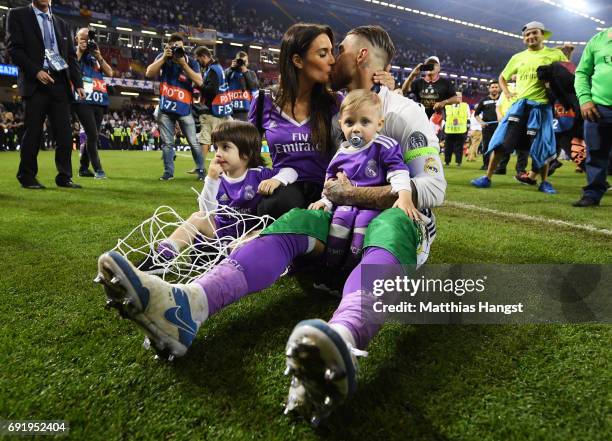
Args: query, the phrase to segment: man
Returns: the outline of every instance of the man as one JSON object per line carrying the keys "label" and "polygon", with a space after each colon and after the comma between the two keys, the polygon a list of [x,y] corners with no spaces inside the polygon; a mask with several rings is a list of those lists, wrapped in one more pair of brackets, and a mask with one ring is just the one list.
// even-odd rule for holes
{"label": "man", "polygon": [[[445,158],[445,165],[449,166],[454,152],[455,156],[456,165],[461,166],[463,155],[463,147],[466,140],[469,127],[470,111],[468,104],[464,102],[447,105],[444,108],[446,117],[444,129],[445,131],[445,144],[444,148]],[[457,92],[457,96],[461,101],[462,97],[462,92]]]}
{"label": "man", "polygon": [[[441,68],[439,58],[435,56],[431,56],[423,63],[418,64],[407,78],[402,86],[402,91],[406,97],[410,93],[415,95],[417,100],[424,106],[428,118],[431,118],[434,112],[441,112],[446,105],[457,104],[461,102],[460,98],[456,94],[455,86],[449,80],[440,77]],[[426,74],[421,78],[415,79],[423,70]],[[428,68],[425,72],[424,67]]]}
{"label": "man", "polygon": [[[256,292],[273,283],[293,259],[300,255],[321,256],[329,230],[330,214],[323,211],[294,209],[280,218],[260,236],[243,245],[210,272],[188,285],[171,285],[157,277],[137,271],[125,258],[114,252],[103,254],[99,260],[97,281],[104,284],[109,300],[109,306],[116,307],[127,317],[145,328],[153,346],[162,353],[171,357],[183,355],[191,344],[201,324],[211,315],[250,292]],[[364,245],[365,251],[360,263],[351,273],[345,285],[341,304],[329,324],[320,320],[299,323],[288,343],[288,373],[300,371],[304,374],[292,380],[287,411],[296,407],[314,423],[325,417],[338,405],[352,394],[356,385],[356,362],[354,358],[378,332],[380,325],[373,322],[365,310],[372,307],[375,298],[361,289],[361,272],[365,264],[422,264],[435,230],[433,219],[418,232],[417,227],[402,210],[390,209],[383,212],[368,227]],[[378,26],[362,26],[351,30],[339,47],[339,54],[332,73],[332,85],[336,88],[379,90],[386,122],[381,134],[392,137],[401,144],[405,160],[410,170],[413,201],[419,209],[428,210],[443,203],[446,187],[437,140],[422,108],[414,102],[390,91],[387,87],[375,87],[372,79],[376,70],[385,68],[394,54],[394,47],[387,33]],[[325,195],[336,205],[352,205],[377,209],[391,208],[396,198],[389,187],[354,187],[340,174],[339,179],[326,185]],[[293,348],[296,335],[300,342],[309,345],[302,359]],[[303,339],[303,332],[318,326],[309,338]]]}
{"label": "man", "polygon": [[[153,78],[160,75],[160,96],[158,121],[162,140],[162,150],[164,165],[164,172],[159,180],[166,181],[174,179],[174,169],[175,147],[174,136],[176,123],[178,122],[189,143],[196,168],[198,179],[204,180],[204,166],[202,154],[198,145],[194,119],[191,112],[193,89],[201,86],[203,82],[198,63],[185,54],[183,37],[179,34],[174,32],[169,38],[164,50],[146,70],[146,77]],[[129,144],[129,134],[127,138]]]}
{"label": "man", "polygon": [[18,88],[25,104],[25,131],[21,142],[20,161],[17,178],[23,188],[32,189],[42,189],[46,188],[36,178],[38,171],[37,158],[45,119],[48,115],[56,142],[55,161],[58,173],[55,179],[57,186],[74,189],[82,187],[72,181],[70,107],[72,82],[79,97],[83,99],[84,93],[80,70],[67,23],[51,13],[51,0],[33,0],[31,5],[10,10],[7,17],[6,39],[8,52],[12,60],[19,68]]}
{"label": "man", "polygon": [[[491,179],[495,170],[505,153],[511,153],[516,148],[530,148],[533,168],[540,171],[542,181],[538,189],[547,194],[553,194],[557,192],[547,180],[548,163],[556,154],[556,147],[553,129],[553,115],[544,83],[538,79],[537,70],[539,66],[548,65],[556,61],[565,61],[565,56],[560,50],[544,47],[544,40],[549,38],[552,34],[542,23],[534,21],[525,25],[522,29],[523,40],[528,49],[514,55],[499,76],[499,83],[506,97],[517,99],[499,125],[494,134],[487,153],[493,151],[493,155],[489,163],[486,175],[471,181],[472,185],[479,188],[487,188],[491,186]],[[513,74],[517,74],[516,92],[511,92],[508,88],[508,82]]]}
{"label": "man", "polygon": [[[98,153],[99,135],[102,119],[109,102],[107,89],[104,79],[104,75],[112,78],[113,72],[112,67],[105,61],[97,45],[93,46],[88,45],[90,33],[89,28],[80,28],[75,37],[77,46],[76,53],[81,70],[86,98],[82,100],[76,95],[73,108],[85,132],[87,141],[85,149],[81,155],[80,163],[79,176],[84,177],[93,177],[97,179],[105,179],[106,175],[102,167]],[[89,169],[90,161],[93,166],[94,174]]]}
{"label": "man", "polygon": [[[529,157],[529,151],[523,148],[516,149],[516,172],[515,179],[519,181],[528,175],[526,171]],[[511,107],[517,100],[516,94],[514,97],[508,98],[505,94],[501,93],[496,105],[497,122],[501,121]],[[503,157],[500,161],[493,173],[497,175],[506,175],[507,171],[507,165],[511,158],[511,153],[504,153]],[[508,89],[511,93],[515,93],[516,89],[516,75],[515,73],[507,84]],[[481,170],[487,170],[490,157],[490,153],[486,153],[487,165]],[[494,128],[498,127],[496,124]]]}
{"label": "man", "polygon": [[196,49],[194,54],[198,62],[205,71],[203,84],[200,89],[201,95],[200,101],[203,109],[200,117],[199,115],[201,127],[199,138],[202,151],[205,159],[210,149],[211,141],[211,134],[215,127],[223,121],[229,118],[233,110],[232,103],[221,101],[218,97],[228,90],[225,74],[220,64],[213,58],[213,54],[208,48],[201,46]]}
{"label": "man", "polygon": [[248,68],[249,62],[247,53],[243,51],[239,51],[236,55],[229,68],[225,70],[225,76],[227,80],[229,92],[231,96],[233,111],[232,115],[234,119],[238,119],[243,121],[247,121],[253,92],[257,91],[258,87],[258,83],[256,73]]}
{"label": "man", "polygon": [[588,43],[585,48],[575,73],[575,88],[584,122],[584,136],[587,148],[587,158],[586,162],[587,182],[581,199],[572,204],[577,207],[598,206],[607,189],[606,175],[609,169],[612,140],[612,26],[595,35]]}
{"label": "man", "polygon": [[[482,148],[483,152],[486,152],[488,148],[490,140],[497,126],[498,120],[496,110],[496,104],[500,94],[500,88],[497,80],[492,80],[487,88],[489,92],[488,96],[480,100],[474,111],[474,116],[481,125],[482,127]],[[489,155],[485,154],[483,156],[483,171],[488,167]]]}

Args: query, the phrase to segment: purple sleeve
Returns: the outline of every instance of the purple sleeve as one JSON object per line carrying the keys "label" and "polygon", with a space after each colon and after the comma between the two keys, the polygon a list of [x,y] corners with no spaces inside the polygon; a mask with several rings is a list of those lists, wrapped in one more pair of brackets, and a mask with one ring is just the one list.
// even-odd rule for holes
{"label": "purple sleeve", "polygon": [[273,178],[279,171],[281,169],[277,168],[272,169],[270,168],[262,168],[260,173],[259,174],[259,182],[269,179]]}
{"label": "purple sleeve", "polygon": [[253,98],[250,107],[248,115],[248,121],[252,124],[256,126],[257,124],[257,120],[256,122],[257,116],[256,117],[257,111],[257,104],[260,97],[258,93],[257,96]]}
{"label": "purple sleeve", "polygon": [[410,171],[404,162],[401,148],[398,143],[394,143],[392,147],[381,146],[381,161],[384,165],[387,171],[387,173],[397,171]]}

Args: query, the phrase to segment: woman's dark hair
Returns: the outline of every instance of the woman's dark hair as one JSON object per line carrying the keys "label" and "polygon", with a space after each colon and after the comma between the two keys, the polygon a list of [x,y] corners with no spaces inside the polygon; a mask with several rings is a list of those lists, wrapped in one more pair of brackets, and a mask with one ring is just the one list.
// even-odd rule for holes
{"label": "woman's dark hair", "polygon": [[[298,79],[299,69],[293,64],[292,57],[297,54],[304,59],[312,42],[321,34],[326,34],[333,44],[334,40],[331,28],[323,25],[303,23],[298,23],[293,25],[285,32],[281,44],[279,63],[280,73],[280,83],[275,100],[275,104],[282,109],[290,103],[292,117],[295,117],[294,110],[298,92]],[[325,84],[314,84],[310,99],[311,142],[321,153],[327,153],[332,149],[331,130],[331,121],[333,110],[338,107],[335,98]]]}
{"label": "woman's dark hair", "polygon": [[214,128],[211,134],[211,140],[213,144],[220,142],[232,142],[237,146],[241,157],[248,159],[247,167],[252,168],[260,166],[264,166],[265,162],[261,155],[261,137],[257,129],[251,123],[235,120],[231,120],[222,122]]}

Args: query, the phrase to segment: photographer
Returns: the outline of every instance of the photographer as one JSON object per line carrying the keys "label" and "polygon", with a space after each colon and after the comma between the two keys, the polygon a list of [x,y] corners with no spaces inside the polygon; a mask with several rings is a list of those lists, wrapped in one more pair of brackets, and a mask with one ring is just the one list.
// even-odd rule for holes
{"label": "photographer", "polygon": [[252,99],[252,93],[258,89],[258,83],[256,75],[254,71],[248,69],[248,56],[246,52],[240,50],[232,62],[230,68],[226,69],[225,74],[228,84],[230,93],[232,98],[233,116],[236,119],[247,121]]}
{"label": "photographer", "polygon": [[[458,104],[462,101],[456,94],[455,86],[448,80],[439,76],[441,69],[439,58],[435,56],[431,56],[423,63],[418,64],[411,73],[402,86],[402,91],[405,97],[412,93],[416,97],[416,101],[420,102],[424,107],[428,118],[431,118],[434,112],[442,111],[446,105]],[[421,78],[416,79],[421,72],[425,72],[425,75]]]}
{"label": "photographer", "polygon": [[[98,152],[100,126],[109,101],[106,85],[104,81],[104,76],[113,76],[113,71],[111,67],[103,58],[96,42],[96,32],[82,27],[76,34],[75,38],[77,59],[80,67],[84,86],[85,96],[82,100],[75,92],[75,100],[72,107],[84,130],[87,138],[86,147],[81,156],[80,161],[79,177],[94,177],[98,179],[107,178],[102,168]],[[93,174],[89,169],[90,160],[94,170]]]}
{"label": "photographer", "polygon": [[204,165],[202,153],[198,145],[194,119],[191,113],[192,97],[194,86],[198,87],[202,86],[203,82],[198,63],[185,54],[183,37],[176,33],[171,35],[163,53],[159,54],[154,62],[147,67],[146,77],[153,78],[160,74],[160,101],[157,119],[160,129],[164,166],[164,173],[159,179],[165,181],[174,179],[174,150],[175,146],[174,137],[176,122],[178,122],[189,143],[199,179],[204,180]]}
{"label": "photographer", "polygon": [[225,74],[220,64],[214,59],[211,51],[203,46],[197,47],[194,53],[197,60],[205,71],[203,85],[201,88],[201,106],[202,110],[200,117],[201,128],[199,138],[203,153],[205,158],[210,148],[211,140],[211,134],[215,127],[223,121],[231,117],[233,110],[232,104],[229,98],[228,89],[228,85],[226,81]]}

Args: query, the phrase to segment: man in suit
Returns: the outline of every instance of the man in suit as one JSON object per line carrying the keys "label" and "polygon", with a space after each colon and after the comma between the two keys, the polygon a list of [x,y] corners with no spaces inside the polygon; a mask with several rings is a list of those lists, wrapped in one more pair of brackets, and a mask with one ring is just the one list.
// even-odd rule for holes
{"label": "man in suit", "polygon": [[51,0],[33,0],[31,5],[10,10],[7,17],[6,39],[8,52],[12,60],[19,68],[18,88],[25,104],[25,131],[21,143],[20,162],[17,177],[23,188],[34,189],[46,188],[35,179],[38,172],[37,156],[45,117],[48,116],[53,135],[56,141],[55,161],[58,172],[55,180],[58,187],[73,188],[81,187],[72,181],[70,107],[72,97],[71,82],[80,97],[85,98],[81,74],[68,25],[58,17],[51,13]]}

